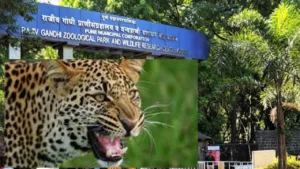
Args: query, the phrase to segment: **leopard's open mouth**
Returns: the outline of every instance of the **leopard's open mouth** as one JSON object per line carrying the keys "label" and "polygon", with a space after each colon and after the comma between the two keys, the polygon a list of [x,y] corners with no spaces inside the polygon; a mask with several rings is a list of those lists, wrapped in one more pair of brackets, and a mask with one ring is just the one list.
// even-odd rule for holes
{"label": "leopard's open mouth", "polygon": [[105,135],[100,134],[99,131],[99,127],[91,127],[93,128],[88,128],[88,139],[91,146],[94,154],[97,159],[100,160],[107,162],[118,162],[123,159],[123,154],[127,151],[127,147],[126,146],[125,148],[123,143],[124,139],[123,137],[113,137]]}

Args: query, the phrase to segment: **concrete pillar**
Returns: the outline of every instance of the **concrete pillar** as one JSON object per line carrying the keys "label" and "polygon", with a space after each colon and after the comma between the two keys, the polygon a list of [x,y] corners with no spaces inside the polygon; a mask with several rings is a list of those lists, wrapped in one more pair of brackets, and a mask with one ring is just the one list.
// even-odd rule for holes
{"label": "concrete pillar", "polygon": [[11,46],[13,45],[9,44],[8,49],[8,58],[11,59],[21,59],[21,49],[19,44],[15,45],[17,46]]}
{"label": "concrete pillar", "polygon": [[63,45],[65,46],[60,46],[58,49],[58,54],[61,59],[73,59],[73,46]]}

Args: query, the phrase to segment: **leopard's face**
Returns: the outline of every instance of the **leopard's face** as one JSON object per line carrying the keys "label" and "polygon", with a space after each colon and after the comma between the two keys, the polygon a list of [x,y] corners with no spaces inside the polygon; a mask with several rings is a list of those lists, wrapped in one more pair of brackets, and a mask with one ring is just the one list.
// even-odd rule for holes
{"label": "leopard's face", "polygon": [[[86,129],[84,133],[75,134],[75,138],[80,139],[81,144],[89,144],[93,150],[94,154],[98,161],[103,166],[118,166],[122,161],[123,156],[128,147],[123,147],[122,140],[126,137],[139,135],[143,125],[144,119],[144,115],[141,109],[141,99],[136,86],[137,78],[127,73],[134,73],[127,69],[130,63],[125,63],[128,65],[120,65],[116,63],[106,62],[97,62],[84,66],[79,66],[75,61],[76,66],[72,67],[72,63],[66,63],[62,62],[64,69],[75,72],[71,77],[59,76],[55,73],[51,74],[51,64],[50,62],[48,73],[50,83],[54,92],[59,96],[60,100],[58,104],[56,112],[58,121],[59,121],[70,130],[80,127]],[[138,67],[137,73],[139,73],[140,68]],[[65,72],[72,75],[72,73]],[[85,135],[88,137],[83,137]]]}
{"label": "leopard's face", "polygon": [[116,72],[109,72],[112,76],[120,76],[122,80],[111,80],[103,76],[85,77],[81,78],[81,82],[71,88],[68,95],[61,100],[58,109],[58,119],[64,122],[65,125],[70,125],[74,124],[82,126],[90,126],[99,125],[103,126],[99,130],[103,135],[116,136],[122,136],[126,135],[131,136],[137,136],[141,128],[135,128],[140,121],[141,124],[143,118],[143,114],[141,110],[141,101],[139,93],[136,87],[123,72],[118,72],[120,75],[116,75]]}
{"label": "leopard's face", "polygon": [[113,61],[99,60],[79,60],[73,61],[51,60],[31,64],[23,62],[14,62],[5,64],[5,139],[6,149],[5,157],[6,166],[26,168],[47,167],[57,167],[68,158],[74,157],[92,149],[94,154],[101,166],[105,167],[112,166],[119,166],[127,149],[122,143],[124,137],[138,136],[143,127],[144,115],[141,109],[141,99],[136,86],[144,61],[142,60],[124,60],[119,63]]}

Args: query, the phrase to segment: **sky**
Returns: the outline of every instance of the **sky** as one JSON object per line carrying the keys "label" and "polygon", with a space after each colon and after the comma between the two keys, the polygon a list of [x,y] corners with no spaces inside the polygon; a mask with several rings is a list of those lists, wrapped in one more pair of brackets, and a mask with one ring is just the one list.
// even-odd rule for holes
{"label": "sky", "polygon": [[55,5],[59,5],[60,0],[38,0],[38,2],[51,4]]}

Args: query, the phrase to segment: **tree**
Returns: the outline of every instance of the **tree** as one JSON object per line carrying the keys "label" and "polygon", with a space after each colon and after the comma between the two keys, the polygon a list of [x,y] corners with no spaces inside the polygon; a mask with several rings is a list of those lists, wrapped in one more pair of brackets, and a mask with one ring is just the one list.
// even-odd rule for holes
{"label": "tree", "polygon": [[16,31],[17,27],[15,24],[16,20],[16,16],[20,16],[24,18],[25,21],[29,21],[33,19],[32,15],[31,14],[35,12],[37,10],[37,6],[36,5],[35,0],[29,0],[25,1],[21,0],[11,0],[9,1],[0,1],[0,29],[3,29],[10,35]]}
{"label": "tree", "polygon": [[264,71],[264,76],[269,84],[269,85],[273,86],[276,92],[275,97],[276,95],[277,118],[278,142],[279,162],[278,160],[279,169],[287,169],[286,160],[286,133],[284,117],[284,113],[282,103],[283,99],[282,94],[284,86],[290,81],[295,81],[298,76],[299,78],[300,63],[298,58],[299,56],[299,52],[297,49],[300,43],[299,38],[300,31],[299,27],[300,23],[300,13],[293,4],[289,4],[281,3],[277,9],[272,13],[270,18],[268,27],[269,29],[267,37],[269,47],[269,51],[264,54],[266,61],[266,67]]}
{"label": "tree", "polygon": [[[223,134],[223,141],[235,143],[246,143],[253,142],[255,137],[255,130],[264,127],[256,125],[262,122],[264,117],[257,112],[263,111],[263,107],[260,104],[259,94],[263,88],[260,76],[260,70],[261,70],[259,57],[256,57],[253,48],[263,49],[265,45],[258,42],[262,38],[256,33],[258,28],[263,27],[265,23],[263,18],[259,13],[254,10],[246,9],[236,14],[232,13],[228,16],[227,25],[232,28],[233,32],[221,32],[212,39],[213,46],[212,44],[211,56],[208,61],[211,65],[209,69],[213,72],[213,76],[199,78],[199,84],[200,88],[210,88],[210,90],[199,94],[201,100],[201,96],[208,96],[208,101],[212,106],[208,108],[202,106],[206,104],[199,103],[199,110],[209,115],[209,111],[214,110],[219,114],[225,113],[225,118],[228,118],[225,122],[225,131],[221,130]],[[203,82],[211,81],[212,80],[211,84],[207,85]],[[222,125],[213,125],[212,127],[224,125],[224,120]],[[200,124],[204,123],[203,120],[199,120]],[[203,74],[200,68],[199,75]],[[199,125],[201,131],[204,128]],[[226,29],[221,27],[219,24],[220,29]],[[213,116],[212,121],[216,118]],[[212,97],[208,95],[214,95]],[[208,125],[202,125],[206,127]]]}
{"label": "tree", "polygon": [[101,12],[105,12],[113,14],[145,20],[149,21],[158,22],[165,24],[171,24],[177,26],[184,26],[183,21],[185,17],[182,12],[190,5],[191,5],[192,1],[188,0],[167,0],[163,1],[157,0],[120,0],[116,1],[112,0],[105,0],[101,1],[95,0],[82,1],[72,0],[62,0],[60,5],[83,9],[87,9]]}
{"label": "tree", "polygon": [[[298,121],[298,116],[291,114],[299,109],[295,108],[288,108],[286,103],[282,106],[282,102],[291,102],[291,104],[299,104],[299,86],[296,81],[299,80],[299,30],[299,11],[294,1],[286,1],[282,2],[274,1],[273,8],[268,9],[268,11],[262,11],[253,4],[249,6],[240,2],[241,6],[236,9],[234,5],[239,1],[225,1],[225,4],[213,2],[197,2],[192,5],[199,6],[195,9],[191,8],[190,13],[191,26],[200,28],[209,31],[212,43],[211,56],[205,65],[211,65],[208,67],[203,67],[201,62],[199,84],[203,91],[208,91],[200,93],[207,99],[200,98],[199,111],[206,115],[200,115],[199,129],[203,131],[208,124],[202,121],[210,119],[202,117],[210,116],[212,109],[218,115],[213,115],[213,119],[226,112],[225,117],[228,115],[228,119],[219,123],[221,125],[228,124],[225,130],[231,129],[229,133],[230,138],[229,141],[242,140],[251,133],[245,133],[242,129],[246,125],[245,114],[252,117],[247,119],[257,124],[252,124],[248,132],[256,129],[263,128],[267,125],[271,125],[269,115],[272,108],[277,107],[278,123],[277,127],[279,136],[279,163],[281,168],[285,168],[285,129],[284,120],[289,123],[287,130]],[[248,77],[256,83],[242,83],[241,79]],[[210,30],[200,25],[209,25],[209,18],[214,22]],[[204,72],[212,74],[211,79],[203,76]],[[283,107],[290,112],[288,116],[284,116]],[[222,9],[222,5],[225,10],[225,14],[216,12]],[[211,108],[205,103],[215,104]],[[200,80],[208,82],[213,81],[207,85]],[[200,127],[203,123],[207,125],[204,127]],[[250,113],[245,113],[248,108]],[[206,13],[209,10],[212,15]],[[219,97],[212,97],[209,95],[214,95]],[[223,133],[224,129],[218,132]],[[270,101],[266,105],[266,100]],[[220,138],[217,134],[216,139]],[[237,122],[240,124],[237,128]]]}
{"label": "tree", "polygon": [[32,14],[36,12],[37,10],[37,5],[35,0],[25,0],[27,1],[19,0],[13,0],[9,1],[1,1],[0,4],[0,29],[5,31],[6,32],[8,36],[4,37],[0,42],[0,48],[6,52],[1,52],[0,54],[0,58],[3,59],[7,58],[7,44],[10,44],[14,46],[19,46],[20,44],[22,52],[21,52],[23,59],[26,55],[29,58],[31,58],[41,50],[44,46],[39,38],[36,38],[32,39],[32,37],[28,38],[25,36],[21,39],[17,39],[13,38],[14,33],[19,29],[19,26],[15,24],[16,22],[17,17],[23,17],[23,19],[28,22],[32,20],[33,19]]}

